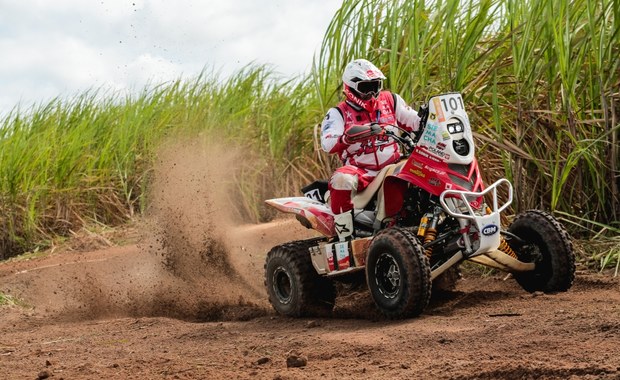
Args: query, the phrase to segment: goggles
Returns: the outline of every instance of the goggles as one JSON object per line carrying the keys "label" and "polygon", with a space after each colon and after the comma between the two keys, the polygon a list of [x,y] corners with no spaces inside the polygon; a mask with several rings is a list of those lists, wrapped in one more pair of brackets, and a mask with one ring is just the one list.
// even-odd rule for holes
{"label": "goggles", "polygon": [[362,95],[370,95],[374,96],[378,95],[382,88],[382,80],[378,79],[374,79],[372,80],[366,80],[355,82],[352,88]]}

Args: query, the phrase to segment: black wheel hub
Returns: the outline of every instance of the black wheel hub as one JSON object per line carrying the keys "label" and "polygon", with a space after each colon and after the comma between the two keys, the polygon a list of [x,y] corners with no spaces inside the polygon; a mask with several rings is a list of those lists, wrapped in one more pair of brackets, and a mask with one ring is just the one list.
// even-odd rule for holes
{"label": "black wheel hub", "polygon": [[541,263],[544,258],[540,249],[537,245],[533,244],[529,244],[521,247],[518,251],[519,259],[526,262],[533,262],[537,264]]}
{"label": "black wheel hub", "polygon": [[397,297],[400,291],[401,279],[400,268],[394,257],[388,253],[382,253],[379,257],[375,269],[375,274],[376,284],[381,294],[387,298],[393,299],[393,298]]}
{"label": "black wheel hub", "polygon": [[285,268],[280,266],[274,270],[272,278],[273,290],[275,295],[281,304],[287,304],[291,302],[292,296],[292,283],[291,278]]}

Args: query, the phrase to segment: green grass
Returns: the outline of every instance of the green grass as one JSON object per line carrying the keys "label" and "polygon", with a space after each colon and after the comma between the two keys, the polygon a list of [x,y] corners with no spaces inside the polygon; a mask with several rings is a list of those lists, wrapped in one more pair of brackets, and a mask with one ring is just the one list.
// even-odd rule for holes
{"label": "green grass", "polygon": [[324,68],[318,75],[317,86],[323,98],[335,101],[334,82],[345,64],[353,57],[367,57],[388,73],[388,86],[412,101],[418,102],[437,92],[456,90],[464,92],[475,131],[488,145],[480,152],[492,162],[501,162],[502,166],[485,168],[490,177],[509,174],[519,195],[516,206],[519,210],[544,206],[552,210],[569,211],[593,220],[615,223],[620,219],[619,175],[620,159],[618,142],[620,113],[620,37],[619,2],[614,0],[565,2],[544,0],[430,1],[387,2],[386,1],[345,1],[331,24],[314,66]]}
{"label": "green grass", "polygon": [[14,306],[19,305],[22,303],[20,301],[9,295],[0,292],[0,306]]}
{"label": "green grass", "polygon": [[608,268],[613,268],[614,277],[619,275],[620,271],[620,243],[617,239],[611,243],[609,247],[601,253],[594,253],[593,256],[594,259],[598,258],[601,261],[597,264],[602,270]]}
{"label": "green grass", "polygon": [[[224,139],[235,145],[246,146],[266,163],[278,161],[280,165],[248,165],[247,173],[250,182],[242,180],[238,189],[249,197],[262,194],[253,183],[266,175],[286,181],[296,169],[286,168],[313,148],[306,132],[313,130],[313,124],[305,124],[308,120],[320,118],[320,113],[312,104],[311,85],[293,81],[280,82],[263,66],[245,68],[225,82],[205,72],[193,81],[177,81],[146,89],[138,96],[124,96],[93,91],[68,99],[59,99],[24,112],[15,111],[4,120],[0,132],[0,248],[0,252],[28,251],[36,242],[53,239],[54,235],[67,234],[77,226],[92,223],[110,225],[119,225],[145,210],[157,146],[166,139],[212,132],[225,135]],[[253,221],[263,218],[252,205],[259,203],[259,199],[252,199],[241,213]],[[311,167],[305,171],[308,179],[312,173]]]}
{"label": "green grass", "polygon": [[[0,123],[0,257],[28,250],[80,226],[91,224],[119,225],[146,210],[158,145],[171,138],[215,135],[227,143],[245,148],[249,157],[235,183],[239,198],[234,211],[246,221],[264,221],[273,215],[261,205],[265,197],[295,194],[301,185],[317,177],[326,178],[337,163],[318,149],[316,127],[327,109],[341,99],[341,71],[352,58],[364,57],[376,63],[387,75],[386,85],[417,107],[432,94],[457,90],[464,93],[486,182],[505,176],[513,182],[516,195],[512,213],[534,208],[551,210],[566,219],[572,234],[577,238],[608,237],[620,228],[620,92],[620,0],[576,1],[542,0],[481,0],[403,1],[345,0],[331,21],[309,74],[296,78],[281,78],[262,65],[249,65],[225,80],[206,70],[192,78],[148,87],[135,96],[96,90],[25,109],[16,109]],[[612,252],[600,263],[612,268],[620,259]]]}
{"label": "green grass", "polygon": [[[589,239],[604,225],[602,237],[614,235],[620,226],[620,92],[620,2],[616,0],[563,2],[546,0],[432,1],[416,0],[404,2],[367,1],[345,1],[333,19],[314,64],[323,69],[315,73],[316,87],[325,103],[336,102],[338,75],[350,58],[367,57],[387,73],[387,86],[416,104],[437,92],[462,91],[466,100],[486,181],[491,182],[501,176],[513,181],[516,196],[512,212],[540,208],[571,216],[569,226],[575,238]],[[600,264],[607,267],[617,265],[619,255],[609,254]]]}

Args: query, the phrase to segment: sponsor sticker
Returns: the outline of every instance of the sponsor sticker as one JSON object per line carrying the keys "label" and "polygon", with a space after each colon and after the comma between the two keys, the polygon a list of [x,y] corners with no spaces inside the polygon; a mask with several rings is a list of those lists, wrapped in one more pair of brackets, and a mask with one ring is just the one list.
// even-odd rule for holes
{"label": "sponsor sticker", "polygon": [[445,175],[446,173],[445,171],[438,169],[434,167],[428,165],[424,165],[424,169],[427,171],[440,175]]}
{"label": "sponsor sticker", "polygon": [[443,122],[446,120],[445,119],[442,107],[440,101],[441,100],[437,97],[433,98],[434,108],[435,106],[435,112],[437,112],[439,122]]}
{"label": "sponsor sticker", "polygon": [[483,235],[487,236],[491,236],[497,233],[499,229],[497,225],[493,224],[489,224],[491,225],[484,226],[481,231]]}
{"label": "sponsor sticker", "polygon": [[424,178],[426,177],[426,175],[423,171],[416,169],[410,169],[410,172],[415,175],[419,177]]}

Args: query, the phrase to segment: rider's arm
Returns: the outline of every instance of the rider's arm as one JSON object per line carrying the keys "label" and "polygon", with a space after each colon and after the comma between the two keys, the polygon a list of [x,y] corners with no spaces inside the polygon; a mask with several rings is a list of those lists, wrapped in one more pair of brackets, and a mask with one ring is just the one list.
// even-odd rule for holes
{"label": "rider's arm", "polygon": [[349,146],[342,141],[342,137],[344,133],[344,120],[341,114],[337,108],[330,108],[321,124],[321,144],[323,150],[329,153],[338,153],[346,149]]}
{"label": "rider's arm", "polygon": [[417,132],[419,128],[420,118],[415,110],[408,106],[401,96],[397,94],[393,94],[395,102],[395,113],[397,121],[403,125],[411,131]]}

